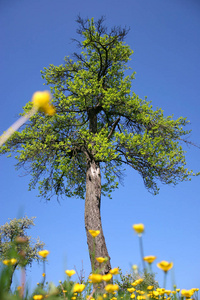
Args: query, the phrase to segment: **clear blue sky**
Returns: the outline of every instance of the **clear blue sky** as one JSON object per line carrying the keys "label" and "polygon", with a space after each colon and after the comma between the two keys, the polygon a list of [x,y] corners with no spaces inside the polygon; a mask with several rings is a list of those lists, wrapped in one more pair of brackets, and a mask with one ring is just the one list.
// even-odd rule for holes
{"label": "clear blue sky", "polygon": [[[200,45],[200,0],[125,0],[121,1],[113,0],[76,0],[72,1],[62,0],[0,0],[0,6],[0,84],[0,132],[6,130],[17,118],[23,107],[35,91],[45,89],[39,71],[51,64],[62,65],[64,56],[72,54],[76,49],[70,38],[77,38],[75,20],[78,14],[84,17],[93,17],[97,20],[102,14],[106,16],[108,27],[118,25],[131,27],[126,41],[134,51],[130,65],[137,74],[132,89],[142,98],[148,95],[148,100],[152,100],[153,107],[162,107],[166,116],[174,114],[174,118],[181,116],[187,117],[192,123],[187,129],[192,129],[190,140],[200,146],[199,124],[200,102],[200,61],[199,57]],[[199,195],[200,177],[194,177],[191,182],[181,183],[175,187],[159,185],[161,189],[158,196],[153,196],[145,189],[141,177],[133,170],[128,169],[122,186],[112,194],[113,200],[102,197],[102,219],[104,232],[113,268],[120,266],[124,272],[129,271],[132,264],[140,264],[138,240],[132,229],[132,224],[143,222],[146,228],[143,239],[145,255],[157,255],[157,262],[165,260],[174,262],[174,267],[168,278],[168,288],[171,288],[173,278],[179,288],[189,289],[195,287],[200,288],[200,253],[200,206]],[[51,251],[47,268],[47,280],[56,283],[65,278],[64,269],[81,268],[82,262],[87,276],[90,268],[84,224],[84,200],[63,198],[59,204],[55,199],[47,203],[37,197],[37,190],[28,191],[29,178],[24,170],[15,171],[15,159],[0,156],[0,225],[4,224],[10,218],[26,215],[29,217],[36,216],[35,227],[29,232],[35,239],[38,235],[46,244],[45,248]],[[188,168],[200,172],[200,152],[198,148],[185,146]],[[33,287],[41,278],[42,268],[35,263],[27,273],[27,282]],[[163,272],[154,265],[153,268],[161,285],[163,281]]]}

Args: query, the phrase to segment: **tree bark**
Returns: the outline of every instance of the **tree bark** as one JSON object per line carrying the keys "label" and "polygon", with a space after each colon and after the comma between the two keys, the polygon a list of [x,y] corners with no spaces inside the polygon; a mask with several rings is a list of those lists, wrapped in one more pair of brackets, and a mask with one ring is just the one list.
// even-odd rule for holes
{"label": "tree bark", "polygon": [[[97,268],[102,268],[102,264],[99,264],[94,257],[105,257],[109,258],[105,264],[104,263],[104,268],[102,272],[103,274],[107,274],[111,268],[110,259],[106,245],[102,227],[100,211],[101,197],[101,180],[100,165],[94,161],[89,161],[88,163],[86,175],[86,187],[85,210],[85,226],[87,237],[87,241],[92,269],[93,273]],[[89,231],[90,229],[95,230],[99,230],[100,234],[94,238],[90,235]],[[94,256],[93,258],[93,252]]]}

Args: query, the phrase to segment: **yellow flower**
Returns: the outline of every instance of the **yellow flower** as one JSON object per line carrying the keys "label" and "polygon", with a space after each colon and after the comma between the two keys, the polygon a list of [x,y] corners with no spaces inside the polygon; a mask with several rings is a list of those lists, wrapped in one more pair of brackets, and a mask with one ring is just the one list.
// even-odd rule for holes
{"label": "yellow flower", "polygon": [[75,270],[66,270],[65,273],[70,277],[76,273]]}
{"label": "yellow flower", "polygon": [[115,275],[119,274],[119,268],[113,268],[115,269],[111,269],[109,272],[110,274]]}
{"label": "yellow flower", "polygon": [[41,275],[44,277],[47,275],[44,273]]}
{"label": "yellow flower", "polygon": [[33,106],[37,109],[42,111],[46,114],[47,114],[51,116],[55,114],[55,110],[54,106],[50,104],[50,101],[52,97],[50,92],[48,91],[38,91],[34,93],[32,97]]}
{"label": "yellow flower", "polygon": [[142,258],[144,259],[143,260],[150,264],[153,263],[156,258],[156,256],[146,256]]}
{"label": "yellow flower", "polygon": [[66,294],[67,290],[62,290],[64,294],[65,292]]}
{"label": "yellow flower", "polygon": [[106,281],[107,282],[111,280],[112,278],[112,274],[111,274],[107,273],[109,274],[103,275],[102,276],[103,281]]}
{"label": "yellow flower", "polygon": [[110,284],[106,285],[104,289],[109,293],[113,293],[114,291],[118,291],[119,290],[119,286],[116,284]]}
{"label": "yellow flower", "polygon": [[169,271],[173,266],[173,264],[171,261],[170,263],[166,261],[161,261],[161,262],[157,264],[157,267],[161,269],[165,272]]}
{"label": "yellow flower", "polygon": [[144,225],[140,223],[141,224],[135,224],[134,223],[133,228],[137,234],[140,234],[144,232]]}
{"label": "yellow flower", "polygon": [[38,256],[39,255],[44,258],[46,258],[49,254],[50,252],[47,250],[42,250],[38,252]]}
{"label": "yellow flower", "polygon": [[102,282],[103,279],[101,274],[93,274],[89,275],[89,278],[92,283],[98,283]]}
{"label": "yellow flower", "polygon": [[138,294],[143,295],[146,293],[143,291],[138,290],[138,292],[137,290]]}
{"label": "yellow flower", "polygon": [[181,291],[181,295],[187,298],[190,298],[194,293],[195,292],[191,289],[192,290],[188,290],[182,289]]}
{"label": "yellow flower", "polygon": [[33,298],[35,300],[39,300],[43,299],[43,295],[34,295]]}
{"label": "yellow flower", "polygon": [[134,293],[130,295],[130,298],[133,299],[135,298],[135,294]]}
{"label": "yellow flower", "polygon": [[135,288],[127,288],[127,291],[131,293],[133,293],[135,290]]}
{"label": "yellow flower", "polygon": [[13,265],[17,263],[17,259],[13,258],[9,260],[4,260],[2,261],[3,263],[4,264],[8,266],[9,266]]}
{"label": "yellow flower", "polygon": [[107,294],[105,292],[103,295],[103,298],[107,298]]}
{"label": "yellow flower", "polygon": [[73,289],[73,292],[75,293],[78,292],[76,293],[80,293],[85,289],[85,285],[84,284],[80,284],[76,283]]}
{"label": "yellow flower", "polygon": [[165,290],[165,294],[167,294],[169,296],[171,292],[171,290]]}
{"label": "yellow flower", "polygon": [[177,292],[180,292],[180,289],[176,289]]}
{"label": "yellow flower", "polygon": [[93,238],[97,237],[100,233],[100,231],[98,230],[89,230],[89,232]]}
{"label": "yellow flower", "polygon": [[141,278],[139,279],[134,281],[131,285],[134,286],[138,285],[143,282],[143,279]]}
{"label": "yellow flower", "polygon": [[154,288],[154,286],[148,286],[147,289],[150,290]]}
{"label": "yellow flower", "polygon": [[106,258],[101,257],[97,257],[96,259],[99,263],[103,263],[106,259]]}
{"label": "yellow flower", "polygon": [[146,296],[144,295],[138,295],[137,298],[139,300],[145,300],[146,298]]}

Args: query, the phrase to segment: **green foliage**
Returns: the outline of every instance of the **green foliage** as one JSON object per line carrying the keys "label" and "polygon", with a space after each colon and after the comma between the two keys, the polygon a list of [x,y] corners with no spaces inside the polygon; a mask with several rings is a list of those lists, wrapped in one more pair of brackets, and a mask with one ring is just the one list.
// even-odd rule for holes
{"label": "green foliage", "polygon": [[[28,166],[32,177],[30,189],[39,184],[40,195],[48,199],[53,195],[77,196],[83,198],[85,194],[85,176],[88,163],[94,161],[100,164],[104,178],[102,189],[104,195],[110,195],[111,191],[116,188],[122,175],[123,167],[130,166],[142,176],[146,188],[155,195],[159,190],[157,183],[160,181],[165,184],[176,184],[187,179],[196,174],[186,168],[185,154],[179,142],[187,142],[185,138],[190,131],[183,129],[189,122],[183,116],[174,121],[173,116],[165,117],[161,109],[154,110],[146,98],[142,99],[130,90],[135,73],[125,76],[130,58],[133,53],[129,46],[124,43],[124,39],[129,30],[114,27],[109,33],[103,25],[103,18],[95,23],[93,19],[85,21],[78,17],[79,28],[77,32],[81,35],[82,41],[76,41],[81,49],[80,54],[74,53],[74,59],[66,56],[63,64],[58,66],[50,65],[41,72],[54,97],[52,101],[56,108],[57,113],[53,117],[46,116],[42,113],[38,113],[32,117],[28,125],[20,132],[16,132],[6,144],[0,149],[0,153],[9,153],[14,152],[18,161],[17,167]],[[33,105],[29,102],[23,110],[27,113]]]}
{"label": "green foliage", "polygon": [[158,282],[155,279],[155,273],[148,273],[145,269],[144,273],[126,273],[124,276],[120,268],[119,269],[119,279],[115,280],[115,283],[119,285],[120,291],[121,294],[128,293],[126,288],[130,288],[134,287],[130,284],[132,283],[139,278],[141,278],[143,279],[142,283],[138,284],[136,288],[137,290],[141,290],[147,292],[147,288],[148,286],[152,286],[154,287],[153,290],[155,290],[160,287],[159,286]]}
{"label": "green foliage", "polygon": [[[24,259],[25,257],[26,265],[31,265],[34,260],[39,261],[41,260],[37,254],[43,247],[44,243],[39,240],[39,238],[34,242],[30,235],[28,236],[26,231],[35,225],[33,221],[35,217],[30,218],[26,217],[17,219],[13,219],[1,226],[0,227],[0,261],[11,258],[15,257],[14,254],[17,255],[23,250],[25,254]],[[16,242],[17,237],[25,238],[25,243],[20,243]]]}

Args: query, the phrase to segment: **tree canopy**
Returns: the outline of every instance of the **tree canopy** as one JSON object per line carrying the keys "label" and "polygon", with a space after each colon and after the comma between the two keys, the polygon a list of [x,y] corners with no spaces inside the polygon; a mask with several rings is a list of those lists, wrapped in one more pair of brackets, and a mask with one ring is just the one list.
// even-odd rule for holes
{"label": "tree canopy", "polygon": [[[18,167],[24,166],[33,177],[29,187],[34,189],[37,182],[39,184],[40,194],[48,200],[53,195],[77,196],[84,198],[86,188],[85,179],[87,160],[94,160],[100,164],[104,179],[102,186],[102,194],[107,195],[118,186],[118,180],[123,174],[124,166],[130,166],[142,176],[146,188],[155,195],[158,191],[158,181],[167,184],[175,184],[181,181],[189,179],[194,173],[186,168],[185,154],[180,144],[189,131],[183,128],[189,123],[183,116],[174,121],[173,116],[165,116],[161,109],[153,110],[151,103],[135,94],[131,88],[135,73],[125,76],[128,62],[133,52],[123,41],[129,30],[115,27],[108,33],[102,18],[95,23],[93,19],[89,20],[84,20],[79,17],[77,21],[79,25],[78,32],[82,37],[81,41],[76,41],[81,49],[81,53],[74,53],[73,57],[66,56],[63,64],[58,66],[50,65],[42,71],[42,76],[50,88],[53,95],[53,104],[56,109],[56,113],[53,117],[46,116],[42,113],[38,113],[32,117],[28,125],[20,132],[16,132],[5,145],[1,148],[0,153],[8,153],[15,152],[18,160]],[[33,103],[29,102],[24,109],[25,113],[30,110]]]}

